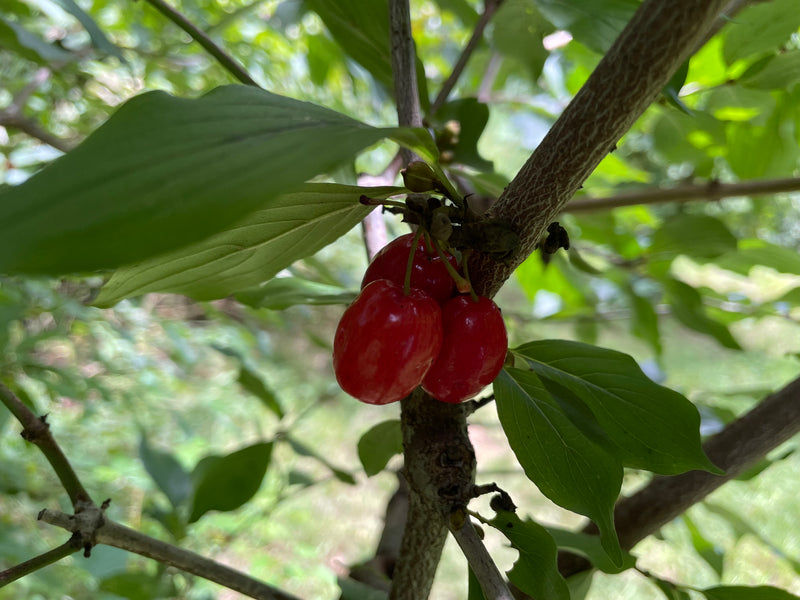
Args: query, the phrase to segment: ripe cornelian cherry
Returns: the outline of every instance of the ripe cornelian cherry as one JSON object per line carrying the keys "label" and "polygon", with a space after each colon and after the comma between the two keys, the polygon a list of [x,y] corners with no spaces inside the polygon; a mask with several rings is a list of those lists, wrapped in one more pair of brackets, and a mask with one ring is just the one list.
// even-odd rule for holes
{"label": "ripe cornelian cherry", "polygon": [[424,390],[438,400],[449,403],[458,403],[473,397],[496,378],[502,367],[506,356],[508,340],[500,309],[491,299],[479,296],[477,302],[467,295],[454,297],[442,308],[444,338],[440,353],[424,378],[422,385]]}
{"label": "ripe cornelian cherry", "polygon": [[442,342],[442,329],[441,310],[437,302],[423,292],[412,288],[408,295],[404,295],[402,287],[382,278],[367,285],[353,303],[346,309],[335,333],[333,353],[333,364],[336,377],[342,389],[362,402],[373,404],[387,404],[402,399],[418,386],[439,352]]}
{"label": "ripe cornelian cherry", "polygon": [[[455,293],[455,283],[449,274],[440,257],[435,251],[430,255],[426,249],[424,240],[420,238],[415,254],[412,270],[410,286],[423,291],[436,300],[440,305],[444,305]],[[407,234],[397,238],[388,244],[377,253],[368,267],[362,281],[362,288],[373,281],[380,279],[387,279],[403,287],[409,255],[415,234]],[[454,256],[448,253],[446,255],[453,267],[457,267],[457,262]]]}

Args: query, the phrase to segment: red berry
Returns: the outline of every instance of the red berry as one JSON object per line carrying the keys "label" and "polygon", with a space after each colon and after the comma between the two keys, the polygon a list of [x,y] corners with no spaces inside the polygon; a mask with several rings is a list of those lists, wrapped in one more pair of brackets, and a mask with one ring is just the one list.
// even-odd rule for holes
{"label": "red berry", "polygon": [[[455,293],[455,283],[448,273],[438,253],[429,254],[426,249],[424,240],[420,238],[415,254],[410,285],[413,288],[422,290],[437,301],[441,305],[445,304]],[[376,254],[366,271],[362,283],[362,288],[373,281],[380,279],[387,279],[401,286],[404,284],[406,269],[414,234],[406,234],[389,243]],[[453,267],[457,267],[456,258],[450,254],[445,254]]]}
{"label": "red berry", "polygon": [[371,404],[387,404],[402,399],[421,383],[422,379],[439,352],[442,342],[441,309],[435,301],[420,290],[412,289],[407,297],[401,287],[387,280],[379,280],[369,284],[346,310],[337,328],[334,340],[333,364],[337,380],[344,391],[363,402]]}
{"label": "red berry", "polygon": [[507,334],[500,310],[490,298],[478,297],[477,303],[469,296],[459,296],[450,300],[442,309],[444,337],[442,347],[438,356],[423,380],[423,389],[438,400],[450,403],[458,403],[473,397],[496,378],[502,368],[507,350]]}

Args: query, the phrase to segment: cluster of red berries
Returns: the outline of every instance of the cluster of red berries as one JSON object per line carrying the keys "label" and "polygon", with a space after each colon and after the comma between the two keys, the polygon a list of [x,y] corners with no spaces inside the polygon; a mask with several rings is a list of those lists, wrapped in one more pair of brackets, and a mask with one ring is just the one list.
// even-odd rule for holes
{"label": "cluster of red berries", "polygon": [[[433,397],[443,402],[458,403],[473,397],[495,379],[502,367],[507,351],[507,334],[500,310],[490,298],[458,294],[454,280],[440,255],[427,249],[425,241],[418,236],[407,234],[391,242],[376,255],[365,273],[360,294],[344,313],[334,337],[333,363],[338,383],[346,392],[365,403],[386,404],[402,399],[419,385]],[[444,257],[454,269],[457,265],[456,257],[445,253]],[[412,263],[409,259],[414,239],[418,240]],[[409,284],[405,285],[409,261],[411,268]]]}

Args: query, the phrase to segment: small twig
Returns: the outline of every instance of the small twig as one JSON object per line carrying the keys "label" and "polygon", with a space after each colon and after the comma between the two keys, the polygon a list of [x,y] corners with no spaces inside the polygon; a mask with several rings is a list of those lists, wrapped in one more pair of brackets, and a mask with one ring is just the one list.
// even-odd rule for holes
{"label": "small twig", "polygon": [[[397,107],[398,124],[402,126],[421,127],[422,123],[416,68],[416,55],[411,30],[409,0],[389,0],[389,9],[391,45],[391,61],[393,74],[394,94]],[[403,148],[401,152],[404,164],[410,163],[414,156],[410,150]]]}
{"label": "small twig", "polygon": [[182,14],[162,0],[145,0],[151,5],[184,31],[218,61],[220,65],[243,84],[259,87],[244,68],[236,60],[217,44],[204,32],[191,22]]}
{"label": "small twig", "polygon": [[58,561],[65,557],[77,552],[81,549],[80,536],[76,533],[67,542],[36,557],[0,572],[0,588],[4,587],[12,582]]}
{"label": "small twig", "polygon": [[455,86],[469,59],[481,40],[486,26],[493,15],[502,3],[503,0],[485,0],[485,4],[484,11],[477,22],[469,40],[463,49],[447,80],[443,83],[442,87],[430,108],[429,117],[433,117],[446,101],[448,96]]}
{"label": "small twig", "polygon": [[76,513],[88,507],[93,505],[91,498],[78,478],[70,463],[53,437],[46,420],[46,416],[38,417],[8,388],[0,382],[0,399],[23,426],[22,436],[25,440],[37,445],[54,470],[69,496]]}
{"label": "small twig", "polygon": [[465,403],[465,410],[468,415],[474,413],[479,409],[489,404],[495,400],[494,394],[490,394],[489,396],[482,398],[471,400]]}
{"label": "small twig", "polygon": [[505,579],[495,564],[469,518],[467,518],[461,528],[452,527],[450,530],[468,561],[469,565],[479,582],[484,595],[489,600],[515,600],[506,583]]}
{"label": "small twig", "polygon": [[747,181],[735,183],[721,183],[714,180],[704,184],[684,185],[674,187],[632,191],[601,198],[582,198],[570,201],[564,208],[564,212],[571,213],[594,211],[626,206],[664,202],[686,202],[698,200],[718,200],[729,197],[742,196],[767,195],[800,190],[800,177],[779,179]]}
{"label": "small twig", "polygon": [[[119,524],[109,519],[105,519],[95,532],[94,537],[97,543],[112,546],[150,558],[214,582],[252,598],[260,600],[298,600],[296,597],[207,558],[156,539]],[[72,516],[59,511],[43,510],[39,517],[42,521],[74,532],[77,526],[76,519]]]}

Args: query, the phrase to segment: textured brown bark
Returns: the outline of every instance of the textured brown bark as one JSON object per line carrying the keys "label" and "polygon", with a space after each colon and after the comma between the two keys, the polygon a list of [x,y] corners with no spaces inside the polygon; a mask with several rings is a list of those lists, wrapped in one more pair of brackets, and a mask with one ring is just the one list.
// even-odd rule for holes
{"label": "textured brown bark", "polygon": [[491,209],[489,215],[508,219],[520,235],[521,245],[519,255],[507,264],[500,264],[487,258],[476,257],[471,270],[477,289],[485,295],[494,295],[514,270],[535,248],[543,232],[599,163],[660,93],[672,75],[693,50],[709,29],[725,4],[724,0],[683,0],[672,2],[649,0],[642,5],[601,62],[523,167]]}
{"label": "textured brown bark", "polygon": [[[722,477],[703,471],[692,471],[677,476],[657,477],[643,489],[618,503],[615,510],[616,526],[622,548],[629,549],[728,481],[736,477],[777,447],[800,431],[800,377],[765,399],[750,411],[707,440],[703,447],[710,460],[727,472]],[[571,575],[591,567],[585,559],[565,553],[559,560],[559,568],[564,575]],[[584,530],[588,533],[597,533],[597,529],[591,525]]]}

